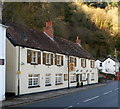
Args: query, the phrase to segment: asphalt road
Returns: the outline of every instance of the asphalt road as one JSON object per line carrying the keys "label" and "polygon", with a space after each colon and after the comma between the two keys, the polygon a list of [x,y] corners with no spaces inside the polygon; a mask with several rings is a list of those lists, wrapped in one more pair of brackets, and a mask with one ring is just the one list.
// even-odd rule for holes
{"label": "asphalt road", "polygon": [[114,82],[111,82],[104,86],[92,89],[84,90],[86,91],[79,92],[56,98],[54,98],[47,100],[33,103],[24,105],[20,106],[22,107],[62,107],[67,109],[73,107],[118,107],[118,93],[119,89],[118,86],[118,82],[116,81],[112,81]]}
{"label": "asphalt road", "polygon": [[37,102],[29,104],[22,105],[19,107],[26,107],[24,108],[29,107],[29,108],[32,107],[60,107],[66,109],[72,108],[75,107],[118,107],[118,92],[119,90],[118,83],[117,81],[113,81],[104,86],[92,89],[85,90],[81,92],[76,92],[76,93],[63,96],[55,98],[50,98],[52,99]]}

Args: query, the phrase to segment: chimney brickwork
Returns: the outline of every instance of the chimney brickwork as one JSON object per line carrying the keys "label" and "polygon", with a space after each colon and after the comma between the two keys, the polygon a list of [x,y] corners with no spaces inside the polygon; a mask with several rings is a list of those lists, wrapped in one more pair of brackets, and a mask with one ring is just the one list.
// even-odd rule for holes
{"label": "chimney brickwork", "polygon": [[54,38],[54,32],[52,24],[52,21],[48,21],[50,22],[46,22],[46,27],[44,27],[43,32],[44,32],[52,38]]}
{"label": "chimney brickwork", "polygon": [[76,39],[76,43],[81,45],[81,41],[77,35]]}

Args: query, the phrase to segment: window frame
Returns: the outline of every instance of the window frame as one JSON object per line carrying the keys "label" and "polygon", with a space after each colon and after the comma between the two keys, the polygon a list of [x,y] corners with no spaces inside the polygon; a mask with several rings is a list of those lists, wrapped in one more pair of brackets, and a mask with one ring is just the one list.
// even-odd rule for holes
{"label": "window frame", "polygon": [[86,77],[87,79],[86,74],[87,73],[83,73],[82,76],[82,81],[86,81]]}
{"label": "window frame", "polygon": [[[63,84],[63,75],[61,74],[55,74],[55,85],[59,85]],[[60,80],[62,81],[59,81]]]}
{"label": "window frame", "polygon": [[76,74],[74,73],[75,74],[70,74],[70,81],[71,83],[75,83],[77,78],[76,79]]}
{"label": "window frame", "polygon": [[68,74],[64,74],[64,81],[68,81]]}
{"label": "window frame", "polygon": [[85,58],[81,58],[81,67],[85,68],[86,66],[86,59]]}
{"label": "window frame", "polygon": [[91,73],[91,81],[94,81],[95,79],[95,74],[93,73]]}
{"label": "window frame", "polygon": [[[38,51],[31,50],[31,64],[38,64]],[[34,61],[35,58],[36,61]]]}
{"label": "window frame", "polygon": [[57,65],[61,65],[61,61],[62,57],[59,55],[57,55]]}
{"label": "window frame", "polygon": [[[45,77],[45,86],[51,86],[51,74],[46,74]],[[46,82],[47,78],[49,82],[48,83]]]}
{"label": "window frame", "polygon": [[90,61],[91,67],[91,68],[95,68],[95,61],[93,60]]}
{"label": "window frame", "polygon": [[[40,75],[38,74],[29,74],[28,77],[28,88],[40,87],[40,83],[39,85],[40,79]],[[36,82],[36,83],[35,84],[35,82]],[[30,83],[31,83],[31,84],[30,85]]]}
{"label": "window frame", "polygon": [[[46,65],[51,65],[51,54],[50,53],[46,53],[46,60]],[[49,62],[47,62],[48,61],[49,59]]]}

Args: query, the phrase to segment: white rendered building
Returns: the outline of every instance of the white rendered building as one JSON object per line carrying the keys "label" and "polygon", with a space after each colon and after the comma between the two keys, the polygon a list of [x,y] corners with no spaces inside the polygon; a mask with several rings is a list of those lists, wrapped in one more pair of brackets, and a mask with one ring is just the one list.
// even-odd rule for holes
{"label": "white rendered building", "polygon": [[103,60],[102,67],[102,72],[103,72],[107,74],[111,74],[116,75],[116,72],[119,72],[119,61],[117,59],[111,58],[107,58],[104,62]]}
{"label": "white rendered building", "polygon": [[7,30],[7,66],[6,70],[7,74],[7,80],[6,78],[7,83],[6,90],[7,93],[12,93],[16,95],[20,95],[39,92],[53,90],[62,89],[60,88],[76,87],[78,82],[80,83],[83,82],[83,85],[98,83],[98,73],[96,68],[95,67],[95,61],[93,57],[84,49],[80,46],[80,41],[77,36],[76,42],[74,42],[61,38],[54,36],[54,31],[52,26],[52,22],[50,21],[51,22],[46,22],[46,28],[45,26],[43,32],[39,32],[31,29],[29,29],[20,25],[15,24],[11,22],[6,23],[9,27]]}
{"label": "white rendered building", "polygon": [[0,101],[4,100],[5,98],[5,75],[6,69],[5,71],[6,65],[6,26],[5,26],[1,24],[0,25]]}

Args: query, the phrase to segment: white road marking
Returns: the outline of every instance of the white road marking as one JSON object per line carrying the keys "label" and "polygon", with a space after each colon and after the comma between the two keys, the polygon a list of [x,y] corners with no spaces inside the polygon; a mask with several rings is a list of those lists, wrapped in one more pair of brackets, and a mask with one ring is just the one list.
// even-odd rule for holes
{"label": "white road marking", "polygon": [[113,90],[118,90],[120,88],[117,88]]}
{"label": "white road marking", "polygon": [[100,96],[95,96],[95,97],[88,99],[82,102],[87,102],[94,99],[98,98]]}
{"label": "white road marking", "polygon": [[63,109],[67,109],[72,107],[74,106],[69,106],[65,108]]}
{"label": "white road marking", "polygon": [[105,92],[104,95],[108,94],[110,92]]}
{"label": "white road marking", "polygon": [[105,92],[104,95],[111,93],[113,91],[107,91],[109,92]]}

